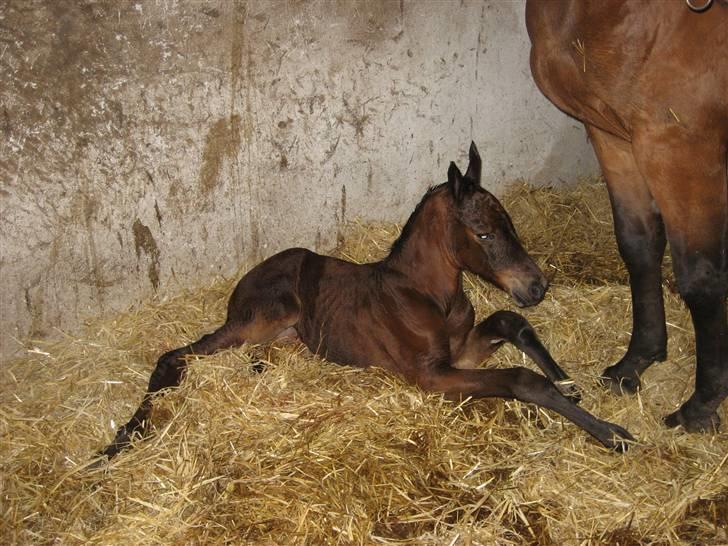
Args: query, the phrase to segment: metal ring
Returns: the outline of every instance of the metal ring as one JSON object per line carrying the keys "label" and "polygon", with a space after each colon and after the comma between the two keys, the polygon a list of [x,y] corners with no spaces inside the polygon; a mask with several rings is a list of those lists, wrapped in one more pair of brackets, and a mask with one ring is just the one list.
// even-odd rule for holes
{"label": "metal ring", "polygon": [[698,12],[702,12],[708,9],[712,3],[713,0],[705,0],[705,1],[704,5],[700,6],[698,6],[694,5],[692,0],[686,0],[686,2],[689,8],[693,11]]}

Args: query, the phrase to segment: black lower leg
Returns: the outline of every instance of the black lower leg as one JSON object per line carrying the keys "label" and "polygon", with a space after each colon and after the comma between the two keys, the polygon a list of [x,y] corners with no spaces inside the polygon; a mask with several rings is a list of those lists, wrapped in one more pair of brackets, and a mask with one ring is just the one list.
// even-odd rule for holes
{"label": "black lower leg", "polygon": [[516,313],[508,311],[497,311],[476,327],[491,335],[496,335],[510,342],[532,359],[544,373],[549,380],[556,384],[562,393],[576,403],[581,402],[581,397],[577,387],[567,374],[554,360],[548,350],[544,347],[530,323],[522,316]]}
{"label": "black lower leg", "polygon": [[422,385],[429,390],[440,390],[451,398],[469,396],[476,398],[493,397],[516,399],[528,403],[533,403],[556,412],[568,419],[591,435],[606,447],[620,451],[627,448],[625,441],[634,440],[629,432],[617,425],[597,418],[563,395],[548,379],[533,371],[522,367],[508,369],[486,370],[443,368],[434,377],[428,376]]}
{"label": "black lower leg", "polygon": [[604,446],[617,451],[624,451],[628,447],[624,440],[630,441],[634,440],[631,434],[625,429],[616,424],[601,420],[575,404],[561,393],[551,382],[539,375],[528,370],[523,370],[514,384],[513,391],[517,399],[527,402],[531,402],[548,409],[555,411],[586,431]]}
{"label": "black lower leg", "polygon": [[176,387],[181,383],[186,365],[184,355],[190,353],[190,346],[168,352],[160,357],[150,379],[147,391],[140,405],[130,420],[118,429],[113,442],[100,453],[111,458],[130,445],[135,434],[142,437],[147,436],[149,420],[152,408],[152,401],[155,393],[165,388]]}
{"label": "black lower leg", "polygon": [[666,242],[663,223],[660,215],[654,212],[644,212],[640,214],[632,214],[629,207],[625,207],[613,198],[612,203],[618,247],[629,274],[632,302],[632,333],[626,354],[618,363],[605,369],[602,375],[605,383],[617,394],[636,392],[640,386],[640,376],[654,361],[663,361],[666,357],[667,338],[662,290],[661,264]]}
{"label": "black lower leg", "polygon": [[615,394],[634,393],[641,387],[640,376],[652,363],[665,360],[667,337],[660,273],[650,272],[637,279],[631,274],[632,313],[633,328],[627,352],[621,360],[603,371],[602,378]]}
{"label": "black lower leg", "polygon": [[149,428],[149,420],[155,395],[161,390],[179,386],[183,378],[187,363],[185,357],[190,354],[211,354],[216,351],[243,342],[239,337],[240,326],[229,322],[213,333],[204,336],[193,344],[167,352],[160,357],[151,375],[146,393],[140,405],[132,417],[126,424],[119,428],[112,443],[100,453],[110,458],[129,446],[135,434],[143,437],[147,435]]}
{"label": "black lower leg", "polygon": [[686,291],[684,297],[691,312],[696,338],[696,367],[695,390],[691,397],[676,411],[664,418],[666,425],[672,427],[681,425],[690,432],[714,431],[718,429],[720,422],[717,412],[718,407],[728,395],[728,327],[725,290],[720,286],[712,286],[707,282],[701,282],[694,290]]}

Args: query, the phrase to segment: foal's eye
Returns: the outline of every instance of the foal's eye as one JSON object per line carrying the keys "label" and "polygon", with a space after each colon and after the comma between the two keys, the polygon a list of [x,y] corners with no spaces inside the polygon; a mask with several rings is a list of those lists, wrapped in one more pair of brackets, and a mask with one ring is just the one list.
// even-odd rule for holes
{"label": "foal's eye", "polygon": [[477,237],[482,240],[491,240],[495,237],[493,233],[484,233],[482,234],[478,234]]}

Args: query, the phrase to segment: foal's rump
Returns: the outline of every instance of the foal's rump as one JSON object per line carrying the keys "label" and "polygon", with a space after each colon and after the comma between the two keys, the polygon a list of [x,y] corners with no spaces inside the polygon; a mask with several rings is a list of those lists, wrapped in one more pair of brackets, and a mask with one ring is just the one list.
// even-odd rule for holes
{"label": "foal's rump", "polygon": [[296,325],[300,317],[301,303],[297,293],[298,278],[302,263],[310,251],[302,248],[294,248],[280,252],[262,262],[252,269],[239,281],[230,298],[228,305],[226,326],[235,326],[241,330],[241,340],[252,343],[265,343],[276,339],[280,334]]}

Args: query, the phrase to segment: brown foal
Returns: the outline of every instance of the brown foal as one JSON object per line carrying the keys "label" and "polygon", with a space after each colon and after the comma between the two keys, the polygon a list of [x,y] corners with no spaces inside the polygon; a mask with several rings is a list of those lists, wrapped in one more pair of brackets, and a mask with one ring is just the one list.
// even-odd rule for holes
{"label": "brown foal", "polygon": [[[553,360],[526,319],[514,312],[498,311],[474,327],[474,310],[463,290],[463,271],[472,271],[510,294],[520,307],[540,303],[548,287],[546,278],[521,245],[509,216],[496,198],[480,186],[481,161],[475,145],[471,144],[469,166],[464,177],[454,163],[449,164],[448,181],[429,190],[415,209],[384,261],[358,265],[296,247],[276,254],[251,270],[241,279],[230,298],[226,323],[214,332],[185,347],[162,354],[152,374],[146,395],[131,420],[121,428],[103,454],[111,457],[130,444],[133,433],[145,434],[155,393],[180,384],[186,365],[185,355],[210,353],[247,342],[261,344],[283,337],[296,337],[315,353],[337,363],[364,367],[376,365],[397,373],[425,390],[441,392],[450,398],[500,397],[534,403],[561,414],[610,448],[623,449],[632,436],[622,427],[599,419],[577,405],[579,399],[565,372]],[[507,340],[530,356],[547,377],[523,367],[504,369],[473,369]]]}

